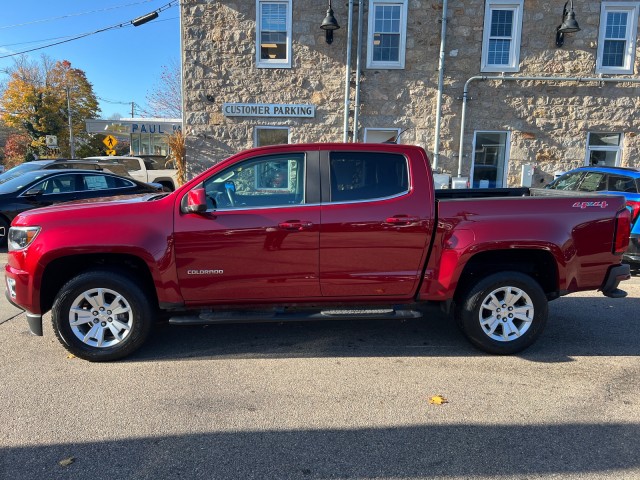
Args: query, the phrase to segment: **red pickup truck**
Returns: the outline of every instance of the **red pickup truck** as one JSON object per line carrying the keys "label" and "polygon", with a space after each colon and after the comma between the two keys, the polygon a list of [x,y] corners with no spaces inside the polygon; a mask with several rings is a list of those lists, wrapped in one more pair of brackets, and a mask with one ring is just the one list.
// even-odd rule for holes
{"label": "red pickup truck", "polygon": [[519,197],[485,197],[500,192],[476,191],[485,198],[472,198],[470,191],[435,192],[428,156],[421,147],[389,144],[303,144],[273,146],[244,151],[210,168],[174,192],[60,205],[23,212],[11,224],[6,272],[7,299],[25,310],[32,333],[42,335],[42,315],[51,309],[53,330],[64,347],[77,356],[92,361],[114,360],[132,353],[142,345],[156,320],[163,318],[177,324],[360,318],[403,318],[419,316],[427,305],[438,305],[450,312],[465,335],[480,349],[497,354],[513,354],[531,345],[542,332],[548,317],[547,302],[574,291],[597,290],[613,298],[627,295],[617,285],[629,277],[629,267],[620,262],[629,240],[629,215],[622,197],[536,197],[528,190],[514,190]]}

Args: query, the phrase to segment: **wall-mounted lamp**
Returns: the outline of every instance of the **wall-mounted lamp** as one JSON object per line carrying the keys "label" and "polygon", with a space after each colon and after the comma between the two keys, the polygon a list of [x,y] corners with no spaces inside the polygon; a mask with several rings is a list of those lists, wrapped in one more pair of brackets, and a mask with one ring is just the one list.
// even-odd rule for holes
{"label": "wall-mounted lamp", "polygon": [[[564,33],[573,33],[577,32],[581,30],[575,18],[575,13],[573,7],[573,0],[570,0],[564,4],[562,24],[557,27],[556,36],[556,47],[562,47],[564,43]],[[569,9],[566,7],[569,6]]]}
{"label": "wall-mounted lamp", "polygon": [[331,0],[329,0],[329,7],[326,16],[323,21],[320,27],[321,29],[325,30],[325,37],[326,43],[331,44],[333,41],[333,31],[339,29],[340,27],[334,16],[331,4]]}

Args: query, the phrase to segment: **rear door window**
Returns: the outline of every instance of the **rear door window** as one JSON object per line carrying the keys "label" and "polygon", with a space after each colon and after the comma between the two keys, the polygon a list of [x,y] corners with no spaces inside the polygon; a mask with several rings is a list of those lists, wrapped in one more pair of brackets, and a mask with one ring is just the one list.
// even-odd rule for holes
{"label": "rear door window", "polygon": [[330,163],[331,201],[334,202],[367,200],[379,198],[384,198],[408,192],[409,188],[408,168],[406,158],[401,155],[388,153],[352,152],[332,152],[330,156]]}
{"label": "rear door window", "polygon": [[621,175],[609,175],[608,184],[608,190],[610,191],[630,193],[638,193],[637,187],[636,183],[634,179],[630,177]]}

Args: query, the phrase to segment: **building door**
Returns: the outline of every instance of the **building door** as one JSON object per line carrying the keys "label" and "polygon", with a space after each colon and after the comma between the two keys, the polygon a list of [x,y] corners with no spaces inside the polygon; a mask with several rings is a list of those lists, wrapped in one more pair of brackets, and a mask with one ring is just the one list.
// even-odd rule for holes
{"label": "building door", "polygon": [[471,183],[472,188],[499,188],[507,186],[507,181],[508,155],[510,144],[510,132],[497,132],[477,131],[474,136],[473,157],[471,175],[472,178]]}

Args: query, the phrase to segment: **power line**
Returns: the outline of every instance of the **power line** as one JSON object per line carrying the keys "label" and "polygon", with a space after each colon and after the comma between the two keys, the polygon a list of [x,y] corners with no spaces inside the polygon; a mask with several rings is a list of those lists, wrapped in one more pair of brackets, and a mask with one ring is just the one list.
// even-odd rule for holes
{"label": "power line", "polygon": [[114,29],[126,27],[132,25],[138,26],[145,22],[144,19],[141,23],[142,18],[154,19],[149,16],[154,13],[158,14],[163,11],[174,6],[179,0],[173,0],[168,3],[146,15],[137,18],[133,20],[131,20],[100,29],[92,32],[78,35],[68,39],[42,46],[18,52],[0,56],[0,59],[11,57],[24,54],[62,44],[77,40],[88,36]]}
{"label": "power line", "polygon": [[82,12],[43,19],[35,20],[30,22],[26,22],[18,24],[8,25],[4,26],[0,26],[0,30],[12,28],[53,21],[63,19],[79,16],[95,13],[99,13],[116,9],[123,8],[140,4],[153,2],[155,0],[143,0],[138,2],[115,6],[114,6],[92,11]]}
{"label": "power line", "polygon": [[[55,40],[64,39],[69,39],[75,37],[72,35],[70,36],[66,36],[54,37],[24,42],[20,42],[9,44],[0,45],[0,48],[22,45],[38,43]],[[153,23],[157,23],[169,21],[176,19],[180,17],[169,17],[171,18],[158,19]],[[122,28],[132,27],[134,25],[126,25]],[[76,34],[81,35],[90,34],[94,32],[87,32],[89,33]]]}
{"label": "power line", "polygon": [[96,96],[97,99],[101,101],[106,103],[113,104],[129,105],[133,102],[125,102],[113,100],[106,99],[98,96]]}

